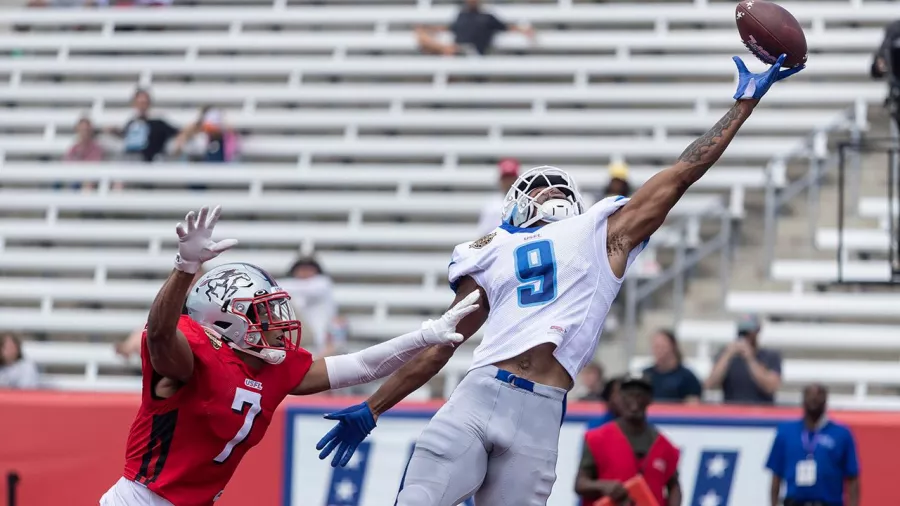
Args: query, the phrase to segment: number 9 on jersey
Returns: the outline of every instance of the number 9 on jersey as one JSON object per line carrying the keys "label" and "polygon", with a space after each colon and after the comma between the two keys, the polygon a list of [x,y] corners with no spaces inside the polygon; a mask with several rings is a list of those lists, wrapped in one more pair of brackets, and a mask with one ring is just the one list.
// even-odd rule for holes
{"label": "number 9 on jersey", "polygon": [[522,307],[536,306],[546,304],[554,300],[557,296],[556,277],[556,262],[552,242],[548,240],[542,240],[524,244],[516,248],[514,255],[516,275],[521,284],[517,289],[518,305]]}

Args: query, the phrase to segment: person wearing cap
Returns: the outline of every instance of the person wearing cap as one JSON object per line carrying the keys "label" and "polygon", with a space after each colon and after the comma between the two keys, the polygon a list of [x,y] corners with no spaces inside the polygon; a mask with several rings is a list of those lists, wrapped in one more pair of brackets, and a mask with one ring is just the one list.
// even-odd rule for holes
{"label": "person wearing cap", "polygon": [[[340,352],[333,343],[329,342],[330,329],[337,317],[337,304],[334,298],[332,279],[324,271],[319,263],[314,257],[302,256],[296,260],[289,270],[290,278],[279,281],[279,285],[291,295],[291,301],[301,319],[305,346],[317,357],[329,356]],[[314,347],[309,345],[315,343]]]}
{"label": "person wearing cap", "polygon": [[617,161],[609,164],[609,176],[610,178],[604,191],[604,197],[617,196],[623,196],[628,197],[631,193],[631,186],[628,180],[629,170],[628,165],[621,161]]}
{"label": "person wearing cap", "polygon": [[706,389],[721,388],[725,403],[764,404],[774,404],[775,395],[781,385],[782,358],[777,351],[759,347],[758,338],[761,326],[758,317],[751,315],[744,315],[738,321],[737,327],[738,331],[737,338],[717,355],[712,371],[706,381]]}
{"label": "person wearing cap", "polygon": [[771,506],[779,506],[782,484],[786,485],[783,506],[858,506],[860,493],[859,480],[859,466],[855,442],[852,433],[848,427],[828,419],[826,412],[828,391],[824,385],[812,384],[805,387],[803,393],[803,417],[799,420],[787,422],[778,427],[766,465],[772,473],[770,492]]}
{"label": "person wearing cap", "polygon": [[642,376],[626,376],[620,381],[619,416],[614,421],[588,431],[585,436],[584,449],[575,485],[575,492],[581,497],[583,506],[592,505],[597,499],[608,497],[617,505],[623,506],[636,499],[641,504],[640,498],[630,497],[625,483],[641,474],[658,506],[681,506],[682,496],[677,470],[680,452],[655,426],[648,421],[647,410],[652,400],[652,386],[648,379]]}
{"label": "person wearing cap", "polygon": [[503,205],[505,197],[509,190],[517,179],[519,174],[520,164],[518,160],[511,158],[502,159],[498,164],[499,177],[498,182],[499,192],[491,197],[485,204],[481,212],[479,221],[477,227],[477,236],[482,237],[488,234],[500,225]]}

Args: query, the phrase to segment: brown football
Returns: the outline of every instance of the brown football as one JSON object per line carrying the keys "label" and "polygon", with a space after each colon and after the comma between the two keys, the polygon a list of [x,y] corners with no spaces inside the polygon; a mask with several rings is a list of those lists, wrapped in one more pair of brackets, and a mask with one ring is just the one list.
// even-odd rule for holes
{"label": "brown football", "polygon": [[788,55],[782,67],[794,67],[806,63],[807,57],[807,45],[804,32],[798,21],[789,11],[774,3],[763,0],[743,0],[736,5],[736,23],[743,43],[758,59],[768,64],[773,64],[782,53]]}

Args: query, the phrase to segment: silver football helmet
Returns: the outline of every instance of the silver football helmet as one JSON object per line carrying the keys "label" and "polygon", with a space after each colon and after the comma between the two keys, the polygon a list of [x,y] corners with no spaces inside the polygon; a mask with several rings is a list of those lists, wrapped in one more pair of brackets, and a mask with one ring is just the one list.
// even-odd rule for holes
{"label": "silver football helmet", "polygon": [[279,364],[285,359],[286,353],[298,349],[301,326],[295,315],[289,294],[283,290],[269,274],[259,267],[244,263],[229,263],[217,266],[202,276],[194,285],[187,298],[186,304],[189,316],[203,326],[216,332],[229,342],[232,348],[260,358],[271,364]]}
{"label": "silver football helmet", "polygon": [[[513,226],[525,228],[541,220],[551,222],[582,214],[585,207],[576,183],[566,172],[558,168],[550,166],[540,166],[529,170],[519,176],[506,195],[503,208],[502,221]],[[564,194],[566,198],[551,198],[539,203],[540,197],[552,188],[557,188]],[[541,191],[531,195],[537,188]]]}

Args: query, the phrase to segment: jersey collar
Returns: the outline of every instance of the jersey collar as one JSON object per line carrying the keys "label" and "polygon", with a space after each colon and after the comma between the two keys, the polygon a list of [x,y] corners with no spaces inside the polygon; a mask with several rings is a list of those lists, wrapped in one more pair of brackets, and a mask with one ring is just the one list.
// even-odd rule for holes
{"label": "jersey collar", "polygon": [[519,233],[532,233],[538,231],[543,226],[527,227],[528,228],[520,227],[516,227],[507,223],[503,223],[498,227],[512,234]]}

